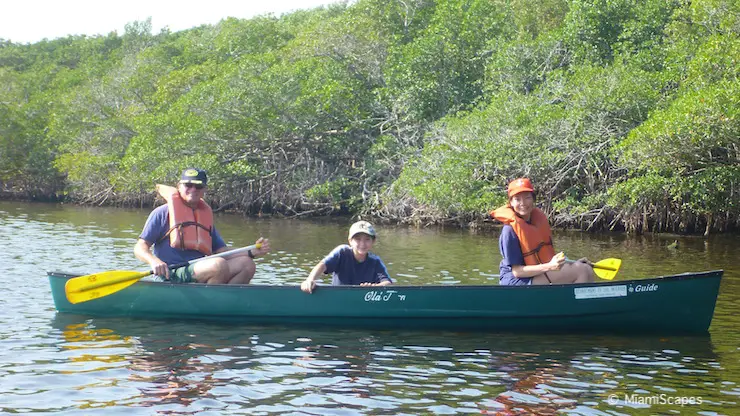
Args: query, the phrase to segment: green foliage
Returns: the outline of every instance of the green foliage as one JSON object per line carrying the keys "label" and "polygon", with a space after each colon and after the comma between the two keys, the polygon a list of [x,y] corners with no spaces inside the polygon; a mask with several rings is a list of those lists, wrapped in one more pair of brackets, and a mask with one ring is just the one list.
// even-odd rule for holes
{"label": "green foliage", "polygon": [[[569,1],[565,0],[514,0],[508,3],[510,8],[507,12],[511,22],[516,26],[516,37],[525,43],[538,38],[542,35],[547,36],[551,33],[556,31],[561,27],[569,9]],[[500,7],[504,5],[496,5]]]}
{"label": "green foliage", "polygon": [[562,200],[570,202],[557,206],[562,209],[573,207],[573,211],[583,211],[582,200],[591,195],[605,192],[616,176],[610,150],[626,136],[629,131],[647,118],[649,109],[660,99],[660,79],[647,72],[621,66],[608,68],[582,67],[566,81],[564,73],[555,70],[534,94],[516,93],[510,94],[502,93],[492,99],[490,104],[477,110],[445,119],[436,136],[425,148],[418,160],[405,168],[397,185],[422,202],[436,207],[442,214],[490,210],[504,199],[503,189],[509,180],[519,176],[530,176],[539,186],[541,201]]}
{"label": "green foliage", "polygon": [[740,118],[738,112],[740,92],[738,81],[733,83],[722,82],[698,91],[690,91],[671,103],[668,108],[655,112],[648,121],[634,130],[621,149],[623,150],[622,162],[627,166],[641,170],[650,169],[668,169],[683,173],[691,173],[696,170],[718,165],[730,165],[740,163],[738,148],[740,144]]}
{"label": "green foliage", "polygon": [[308,206],[325,206],[334,211],[344,212],[357,210],[361,201],[360,196],[354,191],[359,185],[357,181],[346,178],[339,178],[311,187],[305,191],[306,200],[304,203]]}
{"label": "green foliage", "polygon": [[505,43],[498,48],[487,64],[487,69],[485,89],[489,96],[503,90],[513,93],[529,94],[541,85],[554,70],[567,67],[570,63],[570,55],[560,39],[554,38],[549,40],[541,39],[530,41],[516,41]]}
{"label": "green foliage", "polygon": [[676,196],[673,190],[676,189],[676,183],[674,179],[654,172],[648,174],[628,179],[613,186],[607,193],[607,203],[614,208],[618,209],[628,215],[636,212],[640,214],[645,207],[663,207],[671,204]]}
{"label": "green foliage", "polygon": [[0,40],[0,187],[32,197],[64,195],[77,202],[126,204],[150,202],[154,183],[170,183],[187,164],[207,169],[213,181],[209,196],[214,204],[249,213],[358,213],[415,221],[475,220],[504,201],[504,186],[513,177],[530,176],[538,188],[538,201],[556,224],[644,231],[729,229],[740,225],[739,181],[740,149],[739,101],[740,7],[736,0],[513,0],[360,0],[279,16],[266,15],[247,20],[231,18],[177,33],[152,33],[150,20],[128,24],[123,35],[73,36],[23,46]]}
{"label": "green foliage", "polygon": [[[668,211],[678,217],[691,215],[703,218],[712,225],[712,218],[732,218],[738,215],[740,150],[740,81],[737,68],[737,57],[740,52],[740,41],[735,37],[725,37],[713,33],[698,49],[686,69],[687,78],[677,91],[676,98],[663,108],[655,110],[646,122],[631,131],[627,139],[618,147],[619,163],[634,175],[663,178],[663,182],[647,183],[644,190],[631,185],[640,178],[632,178],[612,189],[611,202],[619,210],[647,210],[657,216]],[[623,200],[618,196],[622,193],[626,195],[644,195],[648,201]],[[668,193],[668,197],[648,198],[656,192]],[[673,227],[684,232],[686,224]]]}
{"label": "green foliage", "polygon": [[430,23],[417,37],[410,41],[389,49],[388,65],[385,70],[389,92],[394,98],[394,105],[400,111],[408,113],[415,119],[433,120],[473,104],[481,92],[487,43],[502,32],[506,26],[505,16],[500,7],[492,7],[489,0],[452,0],[444,2],[438,2]]}
{"label": "green foliage", "polygon": [[566,43],[573,52],[576,61],[603,64],[611,62],[617,53],[638,54],[644,50],[655,52],[662,42],[663,33],[672,16],[673,11],[681,3],[677,0],[648,0],[644,1],[628,0],[576,0],[571,2],[564,28]]}

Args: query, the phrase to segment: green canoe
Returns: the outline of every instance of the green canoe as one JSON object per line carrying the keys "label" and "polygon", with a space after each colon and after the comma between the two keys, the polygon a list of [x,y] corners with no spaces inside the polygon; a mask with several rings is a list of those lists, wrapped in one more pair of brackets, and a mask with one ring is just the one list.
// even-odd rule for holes
{"label": "green canoe", "polygon": [[723,271],[710,271],[653,278],[589,284],[514,287],[510,286],[437,285],[372,287],[320,286],[311,294],[302,293],[297,286],[176,284],[140,281],[125,289],[105,297],[72,305],[65,297],[65,281],[78,275],[53,272],[48,273],[55,306],[59,312],[98,316],[119,316],[155,319],[196,319],[234,323],[389,328],[501,331],[558,332],[667,333],[702,333],[707,331],[712,319]]}

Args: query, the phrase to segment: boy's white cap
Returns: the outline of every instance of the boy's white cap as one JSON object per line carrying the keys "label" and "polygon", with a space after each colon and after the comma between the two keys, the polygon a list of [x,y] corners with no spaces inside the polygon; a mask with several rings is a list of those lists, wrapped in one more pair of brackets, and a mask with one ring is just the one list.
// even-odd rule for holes
{"label": "boy's white cap", "polygon": [[363,233],[375,238],[376,234],[373,225],[366,221],[358,221],[351,226],[349,232],[349,238],[352,239],[356,234]]}

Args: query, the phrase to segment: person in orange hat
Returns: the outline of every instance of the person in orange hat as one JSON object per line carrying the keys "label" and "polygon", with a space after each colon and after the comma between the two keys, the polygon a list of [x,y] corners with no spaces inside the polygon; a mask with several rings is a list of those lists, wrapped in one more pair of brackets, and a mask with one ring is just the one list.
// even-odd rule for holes
{"label": "person in orange hat", "polygon": [[580,283],[593,282],[595,277],[592,267],[585,262],[566,262],[565,255],[561,252],[556,254],[553,246],[551,229],[546,215],[535,206],[536,197],[531,181],[527,178],[519,178],[510,182],[507,188],[508,203],[490,213],[492,217],[504,223],[499,240],[499,246],[502,257],[500,265],[500,285],[518,285]]}

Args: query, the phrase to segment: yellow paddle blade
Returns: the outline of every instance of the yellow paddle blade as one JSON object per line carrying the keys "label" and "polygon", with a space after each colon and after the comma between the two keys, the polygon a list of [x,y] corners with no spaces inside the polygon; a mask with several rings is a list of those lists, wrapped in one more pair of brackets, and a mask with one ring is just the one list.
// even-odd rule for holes
{"label": "yellow paddle blade", "polygon": [[621,259],[613,258],[608,258],[592,264],[595,273],[599,278],[607,280],[613,280],[620,268],[622,261]]}
{"label": "yellow paddle blade", "polygon": [[69,280],[65,285],[65,292],[68,300],[72,303],[78,303],[98,298],[114,293],[131,285],[142,278],[151,274],[151,271],[144,272],[116,270],[76,277]]}
{"label": "yellow paddle blade", "polygon": [[69,302],[75,304],[91,300],[110,295],[136,283],[140,279],[132,279],[130,280],[99,287],[81,292],[67,292],[66,295]]}

